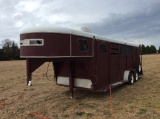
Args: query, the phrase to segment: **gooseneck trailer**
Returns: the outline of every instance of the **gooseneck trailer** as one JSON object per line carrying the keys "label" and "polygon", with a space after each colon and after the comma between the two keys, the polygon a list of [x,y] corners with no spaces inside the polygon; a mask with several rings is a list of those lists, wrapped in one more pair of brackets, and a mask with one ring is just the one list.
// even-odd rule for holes
{"label": "gooseneck trailer", "polygon": [[94,34],[84,31],[80,31],[72,29],[67,28],[55,27],[32,27],[23,29],[20,35],[20,58],[26,58],[27,81],[27,85],[30,86],[32,79],[32,73],[45,62],[53,62],[55,76],[56,78],[56,83],[59,85],[68,86],[72,92],[74,88],[80,88],[89,89],[95,91],[105,91],[109,89],[109,85],[113,87],[117,86],[121,84],[126,83],[132,84],[138,80],[139,75],[143,74],[142,67],[142,62],[140,53],[140,49],[139,45],[133,43],[109,39],[105,37]]}

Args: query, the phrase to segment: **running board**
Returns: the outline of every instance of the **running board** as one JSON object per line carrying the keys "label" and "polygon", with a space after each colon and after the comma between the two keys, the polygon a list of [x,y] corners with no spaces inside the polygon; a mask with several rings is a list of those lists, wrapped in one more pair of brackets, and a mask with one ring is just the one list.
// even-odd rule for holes
{"label": "running board", "polygon": [[118,86],[124,83],[125,82],[117,82],[110,85],[113,87]]}

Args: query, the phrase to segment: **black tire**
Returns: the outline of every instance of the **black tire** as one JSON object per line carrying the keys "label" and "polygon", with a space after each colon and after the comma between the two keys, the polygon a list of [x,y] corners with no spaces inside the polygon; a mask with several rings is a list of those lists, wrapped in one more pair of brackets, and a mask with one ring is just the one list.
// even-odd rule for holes
{"label": "black tire", "polygon": [[139,74],[143,74],[142,67],[139,63],[136,63],[135,66],[135,68],[138,73]]}
{"label": "black tire", "polygon": [[139,75],[137,71],[136,71],[134,75],[134,80],[136,83],[139,79]]}
{"label": "black tire", "polygon": [[143,72],[142,67],[143,66],[139,65],[139,74],[142,74],[143,76]]}
{"label": "black tire", "polygon": [[138,68],[139,73],[141,73],[142,72],[142,68],[140,64]]}
{"label": "black tire", "polygon": [[133,85],[135,80],[134,81],[135,77],[134,79],[134,75],[135,74],[131,73],[129,75],[128,83],[131,85]]}

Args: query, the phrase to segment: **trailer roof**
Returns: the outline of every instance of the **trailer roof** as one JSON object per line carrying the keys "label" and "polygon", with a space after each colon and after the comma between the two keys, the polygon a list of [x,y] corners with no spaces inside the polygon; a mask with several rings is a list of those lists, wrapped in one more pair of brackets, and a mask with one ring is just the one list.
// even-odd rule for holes
{"label": "trailer roof", "polygon": [[102,36],[95,34],[87,32],[82,31],[69,28],[59,27],[30,27],[22,29],[21,34],[32,33],[57,33],[66,34],[70,34],[82,36],[91,38],[95,37],[95,39],[103,40],[115,43],[123,44],[132,46],[139,47],[139,44],[136,44],[132,42],[128,42],[117,40],[110,39],[103,36]]}

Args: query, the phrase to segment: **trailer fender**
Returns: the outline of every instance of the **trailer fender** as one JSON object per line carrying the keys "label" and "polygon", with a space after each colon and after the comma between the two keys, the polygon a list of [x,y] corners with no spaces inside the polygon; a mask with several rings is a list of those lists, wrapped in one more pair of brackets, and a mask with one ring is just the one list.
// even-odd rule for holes
{"label": "trailer fender", "polygon": [[123,80],[124,82],[128,82],[130,71],[129,70],[125,70]]}
{"label": "trailer fender", "polygon": [[136,73],[136,70],[134,69],[130,69],[132,70],[125,70],[123,80],[123,82],[126,82],[132,85],[134,82],[138,81],[138,77]]}

